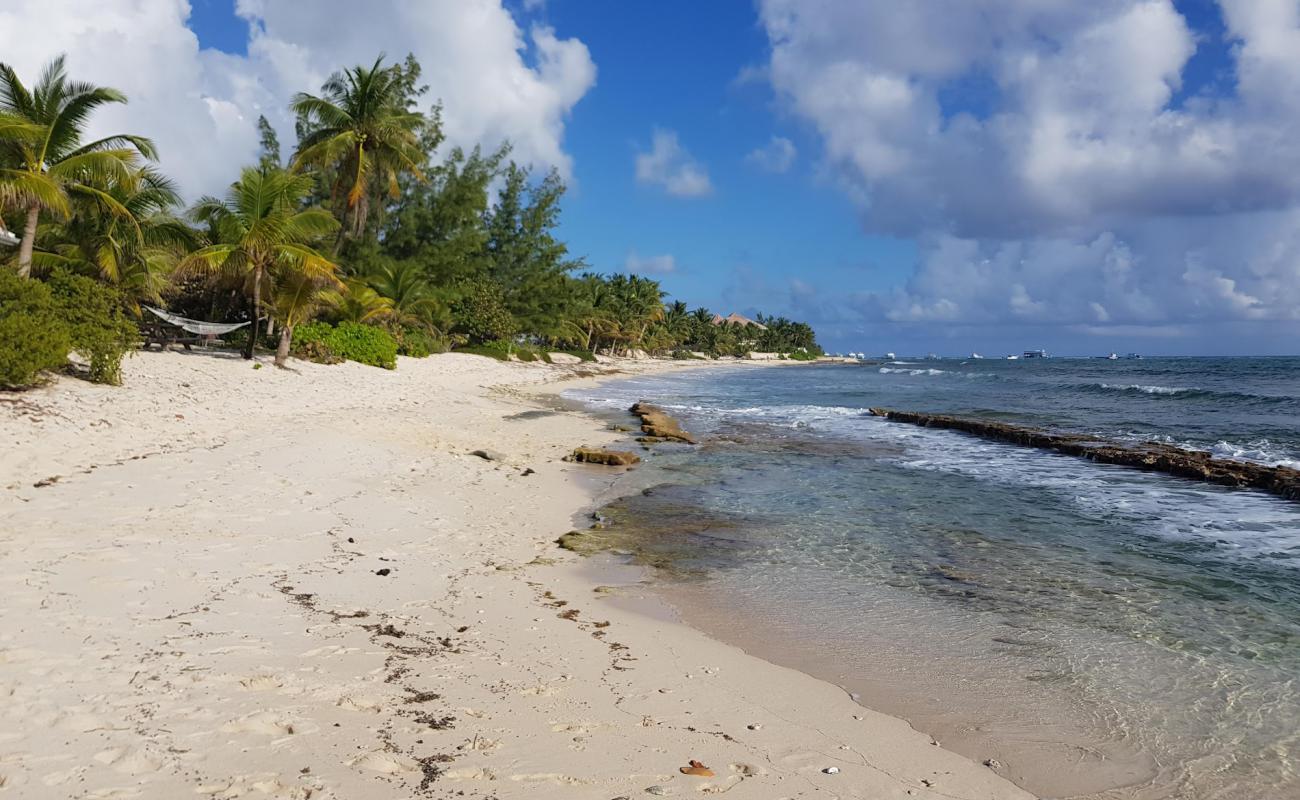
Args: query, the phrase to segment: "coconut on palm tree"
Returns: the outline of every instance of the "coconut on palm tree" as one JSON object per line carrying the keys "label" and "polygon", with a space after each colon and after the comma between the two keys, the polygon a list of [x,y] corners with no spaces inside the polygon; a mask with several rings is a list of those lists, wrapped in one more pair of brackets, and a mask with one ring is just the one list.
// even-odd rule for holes
{"label": "coconut on palm tree", "polygon": [[[290,106],[299,115],[304,129],[294,161],[294,168],[315,167],[333,171],[332,195],[343,202],[340,219],[354,237],[363,233],[369,213],[371,197],[382,192],[396,198],[400,192],[399,175],[410,174],[422,180],[425,155],[420,145],[420,133],[426,121],[424,115],[412,110],[407,84],[400,69],[382,66],[382,54],[371,67],[358,66],[333,75],[324,85],[322,96],[298,93]],[[335,246],[336,254],[342,242],[341,235]]]}
{"label": "coconut on palm tree", "polygon": [[70,214],[72,198],[93,199],[107,212],[129,218],[130,212],[116,199],[98,187],[108,182],[127,179],[142,158],[156,160],[156,151],[150,139],[129,135],[115,135],[83,143],[84,130],[91,113],[107,103],[126,103],[126,97],[116,90],[68,79],[63,55],[49,63],[30,91],[9,64],[0,64],[0,112],[5,118],[0,127],[0,202],[21,208],[26,214],[18,258],[18,272],[25,277],[30,274],[40,213],[46,210],[64,219]]}
{"label": "coconut on palm tree", "polygon": [[319,239],[335,232],[339,224],[328,212],[315,208],[303,210],[299,207],[312,190],[312,177],[272,167],[250,168],[243,169],[240,179],[231,186],[224,199],[205,197],[190,212],[194,220],[207,225],[212,242],[185,257],[180,267],[184,270],[219,272],[244,280],[251,302],[252,331],[244,352],[244,358],[252,358],[263,308],[262,297],[270,295],[274,280],[284,280],[300,272],[326,282],[337,279],[337,266],[312,247]]}

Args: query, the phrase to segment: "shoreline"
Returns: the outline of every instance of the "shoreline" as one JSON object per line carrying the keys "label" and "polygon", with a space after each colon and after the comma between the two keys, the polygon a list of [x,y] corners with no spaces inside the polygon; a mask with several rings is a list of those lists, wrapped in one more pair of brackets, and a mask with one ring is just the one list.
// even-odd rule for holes
{"label": "shoreline", "polygon": [[[624,609],[581,573],[581,561],[552,544],[611,475],[558,460],[571,447],[620,439],[589,414],[547,408],[541,397],[559,381],[591,369],[501,363],[462,354],[403,361],[395,374],[351,364],[326,367],[296,362],[288,374],[206,354],[164,353],[127,359],[125,388],[111,389],[65,380],[6,400],[0,426],[8,446],[3,468],[6,617],[0,642],[0,684],[7,692],[0,742],[0,793],[15,797],[592,797],[732,791],[736,797],[1030,797],[987,769],[941,748],[900,720],[861,708],[835,686],[755,658],[684,625]],[[718,773],[710,779],[679,774],[695,758]],[[657,370],[675,365],[620,361],[620,370]],[[502,452],[499,462],[469,455],[481,447]]]}

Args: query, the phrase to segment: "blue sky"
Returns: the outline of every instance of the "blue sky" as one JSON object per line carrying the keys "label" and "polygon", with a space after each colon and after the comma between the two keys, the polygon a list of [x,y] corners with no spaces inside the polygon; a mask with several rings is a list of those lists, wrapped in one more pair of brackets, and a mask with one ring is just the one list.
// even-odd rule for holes
{"label": "blue sky", "polygon": [[[424,4],[376,2],[346,27],[328,21],[356,9],[338,0],[318,0],[316,16],[279,0],[158,0],[158,14],[124,28],[118,0],[85,3],[74,28],[0,43],[20,67],[58,46],[91,63],[132,96],[132,124],[152,119],[165,153],[202,145],[211,157],[164,163],[193,192],[221,185],[223,159],[248,159],[256,148],[252,121],[263,112],[287,135],[286,99],[335,69],[385,51],[394,59],[416,50],[457,144],[508,136],[521,160],[569,172],[562,235],[600,272],[646,264],[674,297],[724,312],[764,310],[810,320],[831,350],[998,354],[1042,346],[1057,352],[1291,353],[1300,330],[1300,148],[1287,132],[1300,123],[1300,7],[1247,0],[1097,0],[1090,2],[820,0],[621,0],[432,0]],[[174,120],[181,105],[200,121],[189,128]]]}

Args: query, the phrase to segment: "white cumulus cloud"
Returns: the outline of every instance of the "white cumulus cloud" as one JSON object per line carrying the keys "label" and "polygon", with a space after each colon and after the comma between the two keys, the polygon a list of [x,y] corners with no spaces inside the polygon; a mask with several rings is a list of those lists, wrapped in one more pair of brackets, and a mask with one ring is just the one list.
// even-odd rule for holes
{"label": "white cumulus cloud", "polygon": [[680,143],[676,131],[656,129],[653,134],[650,151],[637,153],[635,160],[636,179],[643,184],[660,186],[670,195],[685,197],[709,195],[713,188],[706,168],[690,155]]}
{"label": "white cumulus cloud", "polygon": [[1182,322],[1223,323],[1288,321],[1300,315],[1300,139],[1291,133],[1300,125],[1300,6],[1292,0],[1220,0],[1231,79],[1214,91],[1186,91],[1187,65],[1209,33],[1192,29],[1171,0],[997,0],[885,2],[881,0],[759,0],[760,16],[771,45],[769,79],[783,105],[818,131],[828,162],[850,195],[860,202],[867,231],[918,239],[920,264],[905,286],[856,298],[863,318],[888,321],[1133,326],[1173,330]]}
{"label": "white cumulus cloud", "polygon": [[252,26],[246,57],[202,49],[188,23],[190,7],[185,0],[8,0],[0,10],[0,57],[31,82],[50,57],[66,51],[72,77],[122,89],[131,104],[95,116],[91,134],[126,131],[153,137],[160,147],[164,170],[178,179],[187,195],[220,192],[234,177],[238,166],[256,159],[256,118],[264,113],[276,127],[286,148],[293,146],[292,119],[285,106],[296,91],[316,92],[326,77],[340,68],[373,61],[383,51],[394,62],[413,52],[424,69],[430,100],[441,99],[450,144],[514,142],[514,157],[522,162],[571,171],[571,158],[562,145],[567,114],[595,83],[596,67],[585,44],[541,25],[523,31],[500,0],[431,0],[419,3],[383,0],[359,6],[339,0],[316,0],[308,13],[291,0],[237,0],[237,13]]}

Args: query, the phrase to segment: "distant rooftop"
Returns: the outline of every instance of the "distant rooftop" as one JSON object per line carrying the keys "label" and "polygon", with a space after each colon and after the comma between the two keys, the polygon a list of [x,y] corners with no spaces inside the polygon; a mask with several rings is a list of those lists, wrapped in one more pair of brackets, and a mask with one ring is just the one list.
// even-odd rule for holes
{"label": "distant rooftop", "polygon": [[737,313],[733,313],[725,317],[715,314],[712,321],[714,325],[730,324],[739,325],[743,327],[753,326],[761,330],[767,330],[766,326]]}

